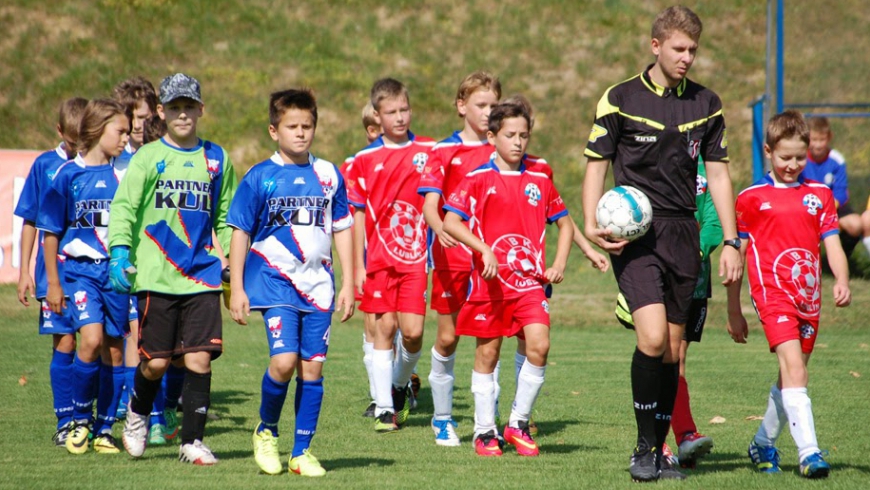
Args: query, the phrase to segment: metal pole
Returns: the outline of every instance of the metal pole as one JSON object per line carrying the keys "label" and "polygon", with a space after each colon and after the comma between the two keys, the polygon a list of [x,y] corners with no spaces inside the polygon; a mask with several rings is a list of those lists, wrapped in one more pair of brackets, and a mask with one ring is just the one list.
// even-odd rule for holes
{"label": "metal pole", "polygon": [[777,0],[776,29],[776,42],[777,46],[776,63],[776,75],[777,79],[776,86],[777,93],[776,102],[776,113],[782,113],[784,104],[784,0]]}

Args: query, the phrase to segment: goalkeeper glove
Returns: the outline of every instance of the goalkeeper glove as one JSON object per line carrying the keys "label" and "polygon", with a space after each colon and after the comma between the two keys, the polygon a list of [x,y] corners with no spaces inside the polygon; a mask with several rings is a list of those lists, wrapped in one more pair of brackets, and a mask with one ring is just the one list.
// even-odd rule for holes
{"label": "goalkeeper glove", "polygon": [[116,246],[111,249],[109,267],[109,277],[112,288],[119,293],[130,293],[131,285],[127,277],[127,273],[135,273],[136,269],[131,263],[129,259],[129,247],[125,246]]}

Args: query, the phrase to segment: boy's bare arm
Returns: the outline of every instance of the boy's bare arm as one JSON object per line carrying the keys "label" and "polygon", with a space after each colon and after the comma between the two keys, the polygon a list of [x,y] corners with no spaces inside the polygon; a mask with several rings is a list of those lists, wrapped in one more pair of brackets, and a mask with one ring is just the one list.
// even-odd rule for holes
{"label": "boy's bare arm", "polygon": [[827,237],[823,240],[826,250],[829,265],[836,281],[833,288],[834,301],[837,307],[844,307],[849,305],[851,301],[851,293],[849,285],[849,275],[848,260],[842,247],[839,235],[835,234]]}
{"label": "boy's bare arm", "polygon": [[34,281],[30,273],[30,262],[37,233],[35,225],[32,221],[25,220],[22,227],[20,242],[20,263],[18,287],[17,289],[19,302],[25,306],[29,306],[29,296],[34,294],[35,288]]}
{"label": "boy's bare arm", "polygon": [[581,250],[592,265],[595,268],[605,273],[609,268],[609,262],[606,256],[594,249],[584,235],[572,217],[571,221],[574,229],[573,234],[573,241]]}
{"label": "boy's bare arm", "polygon": [[[705,162],[707,172],[708,188],[719,217],[725,239],[732,239],[737,237],[736,217],[734,203],[733,188],[727,164],[723,162]],[[741,279],[743,272],[743,258],[746,252],[740,253],[732,247],[727,246],[722,249],[720,257],[719,276],[723,278],[722,283],[726,286],[733,282]]]}
{"label": "boy's bare arm", "polygon": [[493,252],[490,247],[471,232],[462,222],[461,216],[453,212],[448,211],[445,216],[443,224],[444,230],[461,243],[462,243],[481,254],[484,265],[484,269],[481,273],[482,277],[487,280],[494,278],[498,271],[498,262]]}
{"label": "boy's bare arm", "polygon": [[336,310],[343,311],[341,322],[347,321],[354,314],[354,305],[353,258],[353,234],[351,228],[349,228],[336,232],[333,236],[338,257],[339,264],[342,274],[342,284],[336,302]]}
{"label": "boy's bare arm", "polygon": [[[742,284],[742,269],[741,274],[738,280],[726,284],[728,317],[727,326],[728,333],[736,343],[746,343],[748,336],[748,325],[742,311],[740,299]],[[741,246],[739,253],[741,260],[741,264],[745,262],[745,256],[747,248],[747,244],[745,241]],[[733,247],[724,247],[728,249]]]}
{"label": "boy's bare arm", "polygon": [[66,305],[64,295],[60,281],[57,260],[57,256],[59,248],[59,235],[46,231],[43,244],[45,257],[54,257],[56,260],[46,260],[45,264],[48,287],[46,301],[54,313],[61,314]]}
{"label": "boy's bare arm", "polygon": [[439,207],[442,196],[435,192],[429,192],[425,194],[423,209],[423,213],[425,222],[436,235],[441,245],[448,249],[458,245],[455,239],[443,231],[443,222],[439,213]]}
{"label": "boy's bare arm", "polygon": [[230,251],[229,258],[231,293],[230,306],[231,315],[234,321],[242,325],[248,324],[246,319],[250,314],[250,307],[249,300],[244,288],[244,280],[245,262],[248,251],[249,243],[249,235],[245,231],[238,229],[233,229],[230,242]]}
{"label": "boy's bare arm", "polygon": [[365,251],[365,209],[353,208],[354,212],[353,237],[353,266],[354,272],[353,276],[354,286],[359,294],[363,294],[363,285],[365,281],[365,259],[364,255]]}
{"label": "boy's bare arm", "polygon": [[564,273],[567,263],[568,258],[573,241],[575,226],[573,221],[570,217],[566,215],[556,221],[556,225],[559,229],[559,235],[557,243],[556,255],[553,262],[552,266],[546,269],[544,276],[548,282],[556,284],[560,283],[564,278]]}

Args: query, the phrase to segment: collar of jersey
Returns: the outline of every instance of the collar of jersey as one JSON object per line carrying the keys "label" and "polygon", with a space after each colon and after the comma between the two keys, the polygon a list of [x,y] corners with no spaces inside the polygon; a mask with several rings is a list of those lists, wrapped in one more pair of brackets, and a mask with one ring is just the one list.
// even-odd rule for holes
{"label": "collar of jersey", "polygon": [[197,145],[191,148],[181,148],[168,143],[165,138],[166,137],[161,137],[159,141],[164,145],[168,147],[177,151],[188,153],[192,153],[197,152],[203,148],[204,143],[202,139],[198,138]]}
{"label": "collar of jersey", "polygon": [[404,143],[398,145],[391,143],[388,144],[386,140],[384,139],[383,135],[379,136],[375,143],[376,143],[383,147],[388,148],[403,148],[413,143],[415,136],[409,129],[408,131],[408,141]]}
{"label": "collar of jersey", "polygon": [[457,130],[453,134],[447,141],[458,143],[464,146],[471,147],[481,147],[489,144],[488,140],[467,142],[461,139],[461,131]]}
{"label": "collar of jersey", "polygon": [[277,151],[271,156],[270,160],[274,163],[281,166],[292,167],[305,167],[313,165],[316,159],[316,158],[310,151],[308,152],[309,158],[307,164],[302,165],[291,163],[284,162],[278,151]]}
{"label": "collar of jersey", "polygon": [[108,165],[101,165],[91,166],[87,165],[83,158],[81,154],[77,154],[75,158],[71,161],[76,165],[82,169],[88,171],[97,171],[104,170],[102,167],[113,168],[114,166],[115,157],[110,158]]}
{"label": "collar of jersey", "polygon": [[56,154],[60,157],[65,161],[67,161],[68,157],[66,152],[64,148],[65,144],[64,142],[61,142],[57,147],[55,150]]}
{"label": "collar of jersey", "polygon": [[521,162],[519,169],[516,171],[502,171],[496,164],[493,156],[488,163],[483,166],[483,168],[488,168],[494,170],[498,173],[505,175],[518,175],[523,173],[527,170],[524,162]]}
{"label": "collar of jersey", "polygon": [[798,187],[806,182],[803,174],[799,174],[796,182],[788,184],[784,183],[779,183],[774,180],[772,176],[772,171],[765,175],[764,179],[767,184],[773,187],[778,188],[787,188]]}
{"label": "collar of jersey", "polygon": [[[641,74],[641,80],[648,89],[660,97],[663,97],[668,89],[656,83],[649,75],[649,71],[655,65],[651,63]],[[687,78],[684,77],[678,85],[673,90],[679,98],[684,93],[687,85]]]}

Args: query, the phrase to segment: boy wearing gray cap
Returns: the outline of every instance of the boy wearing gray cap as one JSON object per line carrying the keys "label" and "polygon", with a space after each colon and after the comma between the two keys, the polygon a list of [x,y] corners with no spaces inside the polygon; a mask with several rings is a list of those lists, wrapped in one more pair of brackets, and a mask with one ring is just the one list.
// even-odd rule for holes
{"label": "boy wearing gray cap", "polygon": [[123,433],[124,446],[131,456],[138,458],[144,454],[148,432],[147,419],[163,375],[172,359],[183,358],[185,366],[185,379],[182,393],[184,422],[181,431],[180,461],[199,465],[214,465],[218,460],[202,442],[210,402],[211,362],[222,353],[220,302],[221,282],[221,261],[212,242],[213,230],[224,251],[229,249],[231,231],[226,224],[226,217],[236,185],[236,176],[228,154],[222,147],[197,137],[197,122],[204,113],[199,81],[178,72],[160,83],[157,114],[167,124],[167,133],[163,138],[142,147],[133,157],[113,201],[109,228],[110,280],[114,289],[137,295],[140,315],[139,364]]}

